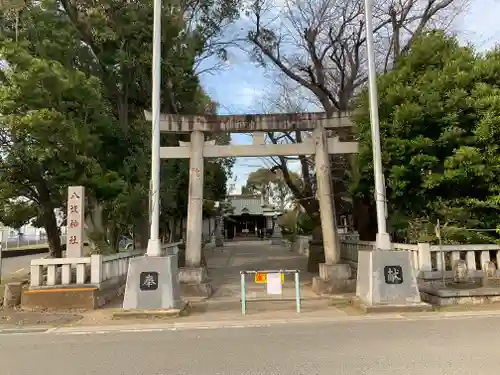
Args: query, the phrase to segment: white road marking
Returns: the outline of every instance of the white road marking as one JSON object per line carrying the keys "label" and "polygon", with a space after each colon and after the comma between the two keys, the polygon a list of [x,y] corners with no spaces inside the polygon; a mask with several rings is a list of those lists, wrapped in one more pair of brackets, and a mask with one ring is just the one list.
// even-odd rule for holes
{"label": "white road marking", "polygon": [[[121,329],[117,330],[97,331],[87,331],[57,332],[51,331],[54,333],[61,335],[85,335],[102,334],[123,333],[127,333],[164,332],[169,331],[176,332],[174,331],[195,330],[213,330],[223,328],[239,329],[250,328],[254,328],[271,327],[271,324],[256,324],[254,325],[248,325],[226,326],[216,326],[180,327],[170,327],[150,329]],[[46,333],[51,333],[47,331]]]}

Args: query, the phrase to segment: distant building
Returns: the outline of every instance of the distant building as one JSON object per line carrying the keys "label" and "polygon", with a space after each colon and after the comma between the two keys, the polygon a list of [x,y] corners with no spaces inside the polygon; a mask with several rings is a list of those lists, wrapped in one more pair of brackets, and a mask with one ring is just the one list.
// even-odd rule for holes
{"label": "distant building", "polygon": [[232,239],[236,237],[259,237],[265,233],[269,234],[272,233],[274,226],[274,217],[278,214],[275,207],[269,204],[265,204],[261,196],[247,195],[232,195],[227,197],[227,201],[229,208],[224,216],[224,230],[226,239]]}

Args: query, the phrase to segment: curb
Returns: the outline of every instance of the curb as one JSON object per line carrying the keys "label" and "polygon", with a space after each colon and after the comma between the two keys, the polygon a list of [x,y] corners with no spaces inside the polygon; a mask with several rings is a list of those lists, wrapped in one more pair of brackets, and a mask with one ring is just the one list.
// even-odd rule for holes
{"label": "curb", "polygon": [[132,320],[125,324],[101,326],[85,326],[37,327],[15,328],[0,329],[0,334],[46,334],[69,335],[108,334],[117,333],[156,332],[191,330],[227,329],[260,328],[291,324],[320,324],[324,323],[337,324],[345,324],[354,323],[365,324],[381,322],[412,322],[425,320],[484,318],[500,318],[500,311],[469,311],[465,312],[431,313],[381,314],[354,316],[336,316],[266,319],[248,319],[214,321],[180,322],[133,323]]}
{"label": "curb", "polygon": [[430,320],[451,319],[472,318],[472,317],[483,318],[499,317],[500,313],[493,314],[486,312],[479,314],[477,312],[473,314],[465,313],[437,314],[433,313],[422,315],[382,314],[359,316],[341,316],[314,318],[309,317],[299,318],[265,319],[213,321],[209,322],[183,322],[140,324],[128,324],[112,326],[99,326],[65,327],[53,328],[46,332],[63,335],[67,334],[74,335],[115,333],[152,332],[213,329],[260,328],[290,324],[302,324],[327,323],[336,324],[363,323],[367,324],[381,321],[390,322],[412,322],[420,320]]}
{"label": "curb", "polygon": [[0,329],[0,335],[5,334],[20,334],[39,333],[45,333],[51,329],[47,327],[43,328],[34,327],[30,327],[28,328],[14,328]]}
{"label": "curb", "polygon": [[183,316],[188,314],[185,307],[181,309],[155,310],[131,310],[119,311],[113,312],[112,319],[115,320],[134,319],[169,318],[174,318]]}

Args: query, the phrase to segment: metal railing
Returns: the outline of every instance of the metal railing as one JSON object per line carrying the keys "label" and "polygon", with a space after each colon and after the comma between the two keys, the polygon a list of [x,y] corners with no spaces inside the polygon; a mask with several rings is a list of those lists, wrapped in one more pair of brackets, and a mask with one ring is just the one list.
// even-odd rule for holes
{"label": "metal railing", "polygon": [[[2,250],[11,250],[27,248],[39,246],[48,246],[48,237],[44,234],[36,235],[14,236],[9,236],[4,233],[1,237]],[[61,235],[60,237],[63,244],[66,242],[66,235]]]}
{"label": "metal railing", "polygon": [[[278,301],[290,301],[295,300],[296,304],[296,312],[299,313],[301,312],[301,304],[300,281],[300,271],[296,269],[292,270],[281,269],[279,270],[260,270],[240,271],[241,297],[241,309],[242,315],[246,315],[248,298],[246,294],[246,275],[265,275],[266,280],[266,284],[268,283],[267,276],[269,274],[280,274],[280,283],[284,282],[284,275],[289,274],[294,274],[295,288],[295,299],[289,299],[283,298]],[[253,299],[250,301],[260,301],[257,299]],[[268,301],[270,300],[263,299],[262,301]]]}

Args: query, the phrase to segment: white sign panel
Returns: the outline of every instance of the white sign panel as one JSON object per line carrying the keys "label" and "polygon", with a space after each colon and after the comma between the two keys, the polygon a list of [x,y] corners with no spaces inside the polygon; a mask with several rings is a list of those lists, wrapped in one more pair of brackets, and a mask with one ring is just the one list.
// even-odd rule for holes
{"label": "white sign panel", "polygon": [[268,273],[267,276],[267,293],[270,294],[282,294],[282,284],[281,273]]}
{"label": "white sign panel", "polygon": [[83,186],[70,186],[68,190],[67,217],[67,223],[66,256],[67,258],[82,257],[84,256],[83,251],[83,241],[84,219],[84,211],[85,191]]}

